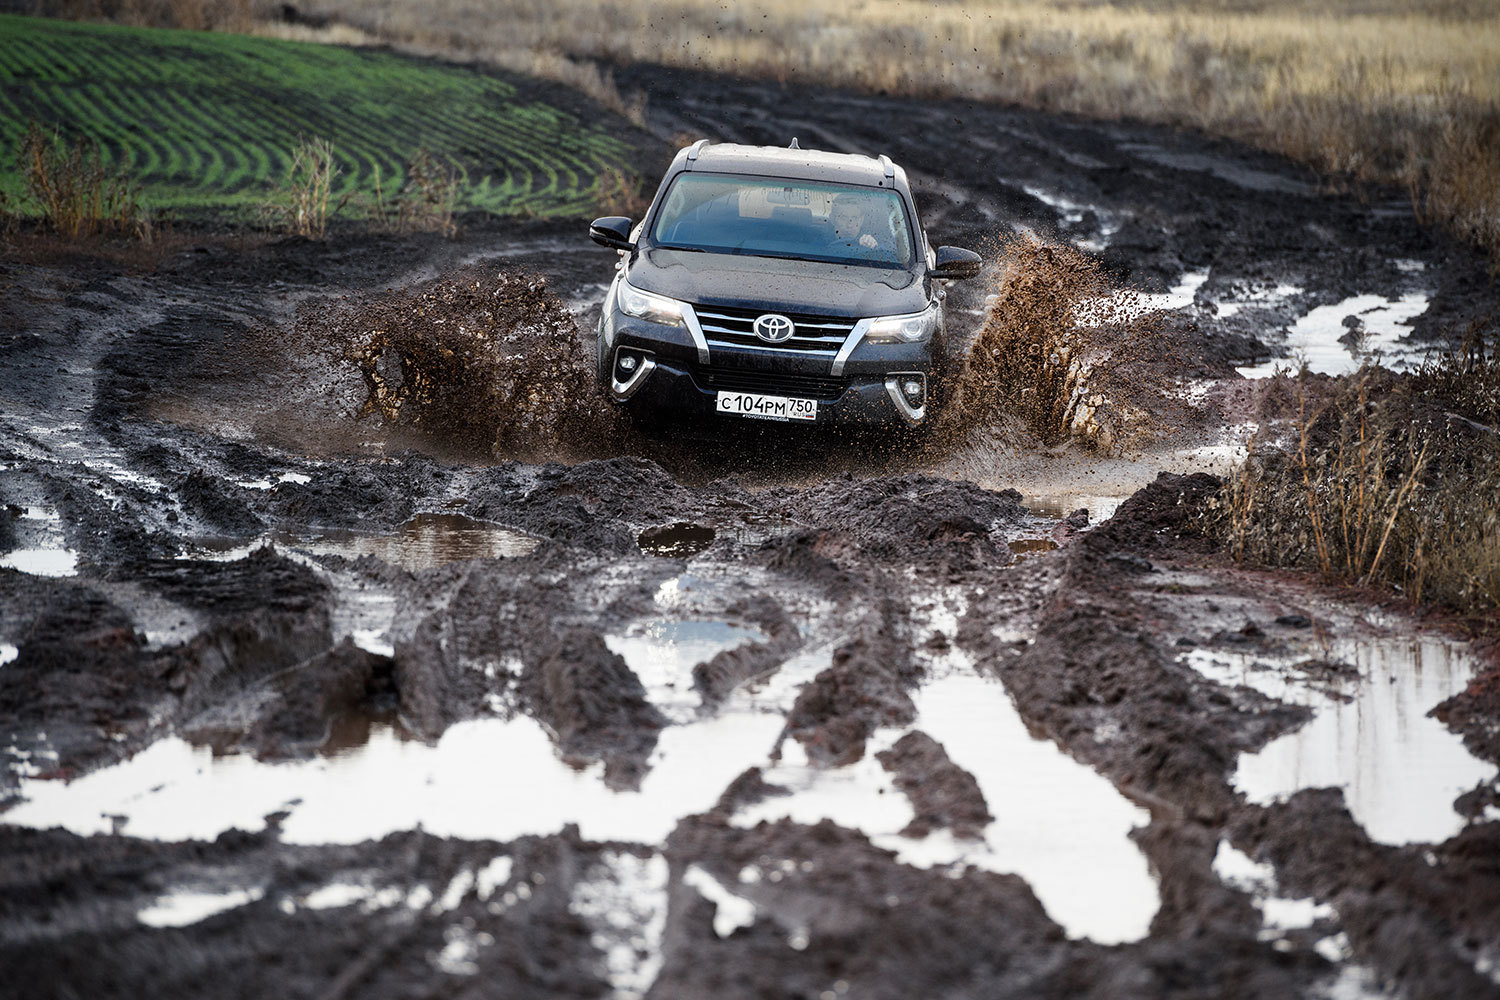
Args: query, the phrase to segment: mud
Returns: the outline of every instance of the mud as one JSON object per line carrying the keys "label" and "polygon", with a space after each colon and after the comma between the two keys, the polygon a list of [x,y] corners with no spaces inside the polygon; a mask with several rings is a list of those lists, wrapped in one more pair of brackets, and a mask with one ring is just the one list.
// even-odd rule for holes
{"label": "mud", "polygon": [[[933,241],[985,249],[988,277],[951,291],[950,364],[968,375],[939,435],[845,437],[727,426],[710,439],[639,435],[589,391],[589,339],[612,261],[573,224],[471,220],[460,240],[356,234],[315,242],[183,229],[150,249],[61,247],[24,233],[5,247],[0,278],[0,969],[0,996],[832,996],[1225,997],[1229,996],[1500,996],[1500,893],[1494,652],[1387,598],[1237,566],[1201,528],[1242,430],[1295,407],[1282,383],[1239,376],[1360,296],[1427,301],[1402,344],[1444,344],[1496,304],[1481,260],[1412,223],[1401,194],[1320,195],[1285,163],[1183,132],[1051,118],[1008,109],[825,93],[634,67],[620,81],[650,92],[648,127],[664,141],[676,133],[887,152],[910,169]],[[1413,778],[1442,793],[1418,806],[1440,832],[1412,842],[1388,835],[1355,783],[1260,796],[1248,783],[1253,760],[1372,695],[1430,726],[1464,765]],[[1420,641],[1442,652],[1453,688],[1381,683],[1351,649]]]}

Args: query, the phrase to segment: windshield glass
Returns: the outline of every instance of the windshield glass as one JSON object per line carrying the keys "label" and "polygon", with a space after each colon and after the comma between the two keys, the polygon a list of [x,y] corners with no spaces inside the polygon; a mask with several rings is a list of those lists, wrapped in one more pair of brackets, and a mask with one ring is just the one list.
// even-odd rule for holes
{"label": "windshield glass", "polygon": [[894,190],[790,179],[682,172],[672,182],[652,230],[652,241],[669,248],[817,260],[891,268],[910,268],[913,261],[911,229],[903,199]]}

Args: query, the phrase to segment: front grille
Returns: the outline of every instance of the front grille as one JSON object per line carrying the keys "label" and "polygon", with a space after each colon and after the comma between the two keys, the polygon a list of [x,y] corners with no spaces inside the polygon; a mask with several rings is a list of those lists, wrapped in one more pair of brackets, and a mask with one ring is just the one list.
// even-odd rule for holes
{"label": "front grille", "polygon": [[827,401],[837,400],[849,385],[849,378],[750,370],[715,366],[698,365],[692,368],[693,378],[700,388],[712,391],[743,392],[789,396]]}
{"label": "front grille", "polygon": [[695,305],[694,309],[710,347],[724,345],[770,350],[794,351],[802,354],[834,356],[843,344],[857,320],[844,317],[831,317],[797,313],[784,313],[795,325],[795,333],[787,341],[773,345],[762,340],[754,333],[753,324],[758,317],[774,310],[759,309],[755,310],[729,307]]}

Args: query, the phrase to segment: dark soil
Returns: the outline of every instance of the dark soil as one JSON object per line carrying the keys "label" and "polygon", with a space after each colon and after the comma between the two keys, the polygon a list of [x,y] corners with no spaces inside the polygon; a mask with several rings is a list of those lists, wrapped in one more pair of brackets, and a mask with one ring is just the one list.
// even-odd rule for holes
{"label": "dark soil", "polygon": [[[545,728],[560,758],[626,796],[648,783],[678,716],[660,707],[660,685],[609,646],[629,625],[654,618],[754,626],[760,638],[706,657],[672,683],[673,710],[712,721],[739,697],[765,696],[783,731],[772,755],[800,747],[821,772],[863,761],[879,729],[916,726],[879,758],[915,816],[906,836],[945,830],[962,841],[1013,817],[921,727],[914,699],[945,653],[960,652],[1005,688],[1026,725],[1150,812],[1133,836],[1159,885],[1161,906],[1145,937],[1109,947],[1069,933],[1022,877],[959,867],[918,868],[833,822],[737,824],[739,811],[788,793],[758,765],[742,772],[705,811],[683,817],[663,844],[592,843],[574,826],[505,843],[430,836],[414,806],[403,831],[355,845],[283,843],[274,813],[265,830],[169,844],[117,833],[93,836],[0,823],[0,997],[607,997],[1109,997],[1310,997],[1358,971],[1412,999],[1500,996],[1500,835],[1482,788],[1469,797],[1470,826],[1441,845],[1374,844],[1329,789],[1266,807],[1247,802],[1231,781],[1238,757],[1307,722],[1309,710],[1210,681],[1180,660],[1183,648],[1265,649],[1357,617],[1309,582],[1235,567],[1196,526],[1220,485],[1211,475],[1162,476],[1099,524],[1032,514],[1021,483],[956,481],[933,473],[988,424],[925,443],[729,426],[708,442],[684,435],[643,438],[587,394],[588,339],[614,258],[586,241],[581,223],[474,220],[460,239],[337,232],[323,243],[183,228],[149,251],[118,245],[71,248],[21,233],[0,259],[0,550],[75,551],[77,574],[52,578],[0,567],[0,716],[0,811],[20,803],[30,782],[78,778],[175,735],[216,751],[315,766],[351,752],[374,725],[432,745],[457,724],[530,718]],[[1147,370],[1152,378],[1216,378],[1232,398],[1232,365],[1269,353],[1292,314],[1365,291],[1433,294],[1418,335],[1437,341],[1495,304],[1481,259],[1413,222],[1402,194],[1356,198],[1272,193],[1161,165],[1141,150],[1189,150],[1292,178],[1290,165],[1185,132],[1051,117],[1009,109],[802,90],[638,67],[620,71],[622,86],[649,92],[649,127],[664,143],[674,133],[887,152],[910,169],[933,242],[994,250],[1019,224],[1057,240],[1105,239],[1104,271],[1154,293],[1205,267],[1210,275]],[[369,373],[341,349],[392,315],[392,350],[424,348],[414,309],[474,314],[491,281],[527,322],[496,322],[512,351],[448,373],[425,416],[368,413]],[[457,512],[537,539],[529,554],[400,568],[370,556],[262,539],[398,531],[419,513]],[[1219,880],[1212,861],[1225,841],[1274,868],[1281,894],[1333,905],[1313,928],[1269,936],[1249,893]],[[1478,756],[1500,762],[1494,674],[1438,709]],[[138,914],[180,889],[248,893],[243,904],[180,928],[150,927]],[[555,392],[470,391],[530,346]],[[987,285],[952,292],[956,360],[979,333]],[[1217,319],[1220,298],[1283,283],[1303,289],[1291,300]],[[1247,415],[1211,403],[1172,412],[1172,433],[1194,435]],[[705,877],[748,906],[754,917],[723,934]],[[601,885],[631,898],[621,927],[590,916]],[[783,702],[763,693],[800,659],[815,663]],[[1096,207],[1076,221],[1026,190],[1029,186]],[[354,901],[311,907],[308,894],[346,884],[369,890]],[[511,865],[500,885],[480,886],[477,873],[502,855]],[[1015,559],[1010,542],[1045,538],[1063,547]],[[1354,684],[1335,664],[1303,665],[1320,682]],[[1318,944],[1343,933],[1350,951],[1331,959]],[[377,612],[386,645],[359,639]],[[956,630],[927,614],[937,604],[957,614]],[[621,872],[661,871],[650,890]],[[657,957],[642,983],[618,978]]]}

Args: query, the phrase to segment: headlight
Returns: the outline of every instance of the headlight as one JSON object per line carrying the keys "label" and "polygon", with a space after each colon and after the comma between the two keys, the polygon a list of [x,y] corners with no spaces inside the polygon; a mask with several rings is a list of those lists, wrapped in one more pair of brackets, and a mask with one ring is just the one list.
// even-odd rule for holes
{"label": "headlight", "polygon": [[638,289],[622,279],[617,286],[617,302],[621,311],[629,316],[667,325],[683,325],[683,303],[677,300]]}
{"label": "headlight", "polygon": [[878,318],[871,322],[866,332],[865,339],[874,342],[901,342],[914,343],[928,340],[937,330],[941,315],[939,306],[935,303],[922,312],[913,314]]}

